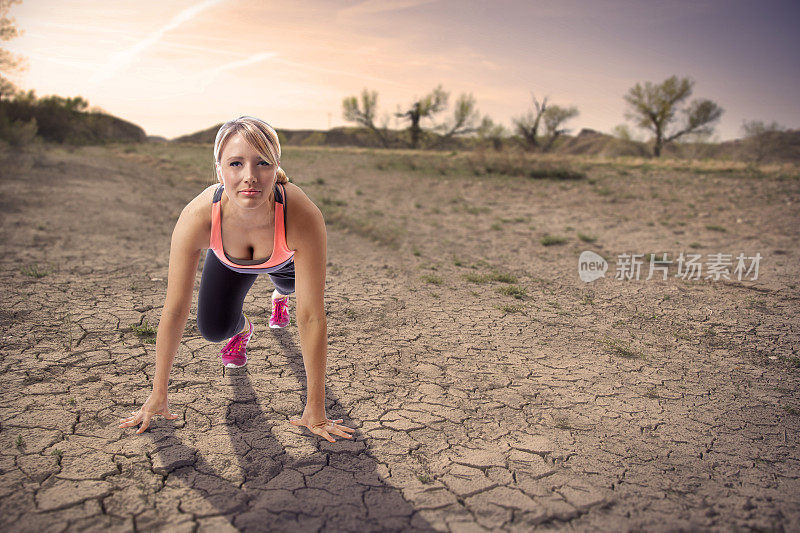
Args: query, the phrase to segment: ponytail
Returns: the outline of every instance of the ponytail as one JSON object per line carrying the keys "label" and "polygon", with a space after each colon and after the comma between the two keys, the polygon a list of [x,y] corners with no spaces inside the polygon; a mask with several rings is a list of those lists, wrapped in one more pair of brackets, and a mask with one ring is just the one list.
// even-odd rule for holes
{"label": "ponytail", "polygon": [[279,166],[278,165],[277,174],[277,182],[280,183],[284,184],[289,182],[289,179],[284,170]]}

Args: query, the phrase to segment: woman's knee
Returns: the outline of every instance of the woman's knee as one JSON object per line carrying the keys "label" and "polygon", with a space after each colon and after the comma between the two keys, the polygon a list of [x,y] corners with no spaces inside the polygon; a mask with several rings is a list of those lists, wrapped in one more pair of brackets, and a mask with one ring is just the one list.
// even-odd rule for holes
{"label": "woman's knee", "polygon": [[233,336],[232,331],[236,329],[236,325],[228,323],[224,320],[208,320],[198,314],[197,323],[198,329],[204,339],[213,342],[220,342]]}

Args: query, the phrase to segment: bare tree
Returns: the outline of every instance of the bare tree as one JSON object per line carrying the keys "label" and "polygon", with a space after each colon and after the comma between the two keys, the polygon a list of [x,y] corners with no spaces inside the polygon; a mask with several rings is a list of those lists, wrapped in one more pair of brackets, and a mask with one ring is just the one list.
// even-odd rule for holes
{"label": "bare tree", "polygon": [[[540,148],[544,151],[550,150],[557,138],[570,130],[561,127],[563,123],[579,114],[576,107],[565,108],[555,105],[548,105],[546,96],[540,104],[532,93],[534,109],[530,110],[524,115],[513,119],[516,130],[523,138],[527,146],[532,149]],[[543,137],[539,135],[539,129],[542,125],[543,121],[545,130]]]}
{"label": "bare tree", "polygon": [[[679,79],[674,75],[657,86],[647,81],[643,88],[638,82],[624,97],[631,107],[625,118],[635,121],[637,126],[647,129],[655,133],[654,156],[659,158],[663,146],[684,135],[692,133],[709,134],[713,132],[711,124],[719,119],[723,111],[717,104],[710,100],[695,100],[684,109],[679,110],[677,106],[691,95],[694,82],[687,78]],[[678,111],[685,115],[684,124],[671,134],[666,131],[669,126],[675,119]]]}
{"label": "bare tree", "polygon": [[[8,96],[13,96],[18,90],[15,84],[7,78],[7,74],[17,71],[23,71],[26,67],[24,57],[14,55],[0,46],[0,100]],[[22,34],[22,32],[16,28],[14,19],[6,17],[11,6],[16,3],[21,3],[21,0],[0,0],[0,41],[8,41]]]}
{"label": "bare tree", "polygon": [[377,91],[370,91],[366,88],[362,91],[360,105],[357,96],[346,97],[343,101],[343,113],[344,119],[350,122],[355,122],[369,129],[375,133],[385,147],[389,147],[389,141],[387,133],[387,125],[385,120],[381,127],[376,126],[375,121],[377,110],[377,105],[378,95]]}
{"label": "bare tree", "polygon": [[762,161],[769,155],[781,152],[787,146],[786,137],[782,134],[788,128],[776,122],[770,124],[766,124],[762,121],[754,121],[744,121],[742,128],[745,134],[744,145],[750,157],[754,162],[758,163]]}
{"label": "bare tree", "polygon": [[543,115],[547,109],[547,98],[546,96],[540,104],[532,93],[535,110],[530,110],[525,114],[512,120],[517,132],[521,135],[529,148],[538,148],[538,131]]}
{"label": "bare tree", "polygon": [[418,148],[423,132],[421,125],[421,120],[426,118],[430,119],[436,114],[446,108],[449,94],[442,89],[440,84],[430,93],[414,101],[408,110],[395,114],[399,118],[409,121],[410,145],[413,148]]}

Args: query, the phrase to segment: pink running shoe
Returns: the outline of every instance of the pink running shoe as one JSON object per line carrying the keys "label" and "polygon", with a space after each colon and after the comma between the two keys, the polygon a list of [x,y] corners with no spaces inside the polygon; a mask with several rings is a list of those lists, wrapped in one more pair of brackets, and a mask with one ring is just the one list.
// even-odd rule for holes
{"label": "pink running shoe", "polygon": [[272,313],[269,322],[270,328],[284,328],[289,324],[290,320],[288,309],[288,295],[284,297],[272,299]]}
{"label": "pink running shoe", "polygon": [[253,333],[254,328],[251,321],[247,319],[249,325],[249,329],[248,333],[240,333],[232,337],[221,351],[221,355],[223,366],[230,368],[238,368],[243,366],[247,363],[246,347]]}

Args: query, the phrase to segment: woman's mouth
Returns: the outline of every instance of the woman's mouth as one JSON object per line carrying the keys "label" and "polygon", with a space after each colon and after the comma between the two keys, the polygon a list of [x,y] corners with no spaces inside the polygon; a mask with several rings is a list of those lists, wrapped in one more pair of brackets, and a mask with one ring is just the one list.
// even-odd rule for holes
{"label": "woman's mouth", "polygon": [[254,190],[243,190],[245,191],[241,191],[241,193],[247,196],[254,196],[260,193],[260,191]]}

